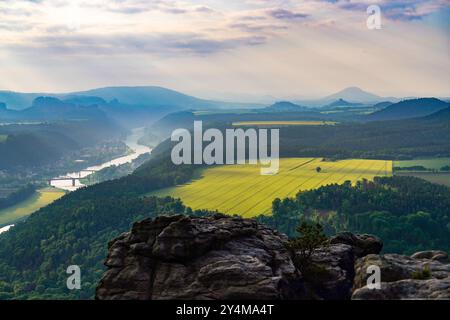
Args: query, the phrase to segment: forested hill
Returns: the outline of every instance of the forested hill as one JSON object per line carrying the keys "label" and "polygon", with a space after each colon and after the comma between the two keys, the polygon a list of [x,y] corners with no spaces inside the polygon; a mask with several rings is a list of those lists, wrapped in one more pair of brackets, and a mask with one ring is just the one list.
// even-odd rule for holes
{"label": "forested hill", "polygon": [[367,116],[367,120],[373,121],[386,120],[391,120],[413,118],[423,117],[434,113],[446,108],[450,107],[449,104],[441,100],[434,98],[422,98],[416,99],[406,100],[390,105],[384,109],[373,113]]}
{"label": "forested hill", "polygon": [[65,154],[79,150],[86,147],[91,147],[103,141],[108,141],[120,139],[126,131],[109,121],[67,121],[63,122],[23,125],[14,125],[0,126],[0,135],[7,137],[0,142],[0,169],[11,169],[29,167],[38,167],[52,163],[56,161]]}

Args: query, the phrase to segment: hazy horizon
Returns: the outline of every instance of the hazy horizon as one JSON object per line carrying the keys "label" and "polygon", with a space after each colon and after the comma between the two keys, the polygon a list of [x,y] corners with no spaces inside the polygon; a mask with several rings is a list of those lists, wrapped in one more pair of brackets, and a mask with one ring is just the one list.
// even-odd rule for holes
{"label": "hazy horizon", "polygon": [[[450,94],[450,2],[443,0],[386,1],[348,0],[310,0],[302,1],[254,0],[236,1],[214,0],[207,1],[197,0],[184,1],[102,0],[84,1],[51,0],[25,1],[8,0],[0,2],[0,64],[3,76],[0,81],[0,89],[21,92],[64,93],[111,86],[160,86],[202,98],[232,101],[261,101],[273,99],[311,99],[323,97],[354,86],[383,97],[435,96],[447,98]],[[369,30],[366,25],[367,16],[366,9],[371,3],[381,6],[382,30]]]}

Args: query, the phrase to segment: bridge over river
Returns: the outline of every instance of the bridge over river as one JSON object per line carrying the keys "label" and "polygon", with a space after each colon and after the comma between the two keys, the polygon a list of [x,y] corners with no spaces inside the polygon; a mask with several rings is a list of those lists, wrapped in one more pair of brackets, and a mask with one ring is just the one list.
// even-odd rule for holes
{"label": "bridge over river", "polygon": [[96,166],[92,166],[77,172],[68,173],[64,175],[56,177],[48,181],[49,185],[61,189],[72,191],[76,190],[84,186],[80,181],[80,179],[86,178],[96,172],[108,167],[121,165],[127,163],[129,163],[136,159],[141,155],[152,152],[149,147],[139,144],[138,141],[144,134],[144,128],[132,129],[132,133],[128,136],[124,142],[130,149],[134,151],[132,154],[120,157]]}

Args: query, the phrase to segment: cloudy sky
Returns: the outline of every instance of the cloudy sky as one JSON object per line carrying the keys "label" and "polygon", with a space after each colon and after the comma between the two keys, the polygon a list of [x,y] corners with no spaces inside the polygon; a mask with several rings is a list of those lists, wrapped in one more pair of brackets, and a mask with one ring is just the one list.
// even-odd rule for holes
{"label": "cloudy sky", "polygon": [[[61,92],[115,85],[160,85],[206,98],[237,99],[255,99],[259,97],[314,97],[329,94],[349,86],[358,86],[374,93],[387,96],[450,96],[450,0],[187,0],[0,0],[0,89],[34,92]],[[367,7],[372,4],[380,5],[382,15],[382,29],[369,31],[366,24]]]}

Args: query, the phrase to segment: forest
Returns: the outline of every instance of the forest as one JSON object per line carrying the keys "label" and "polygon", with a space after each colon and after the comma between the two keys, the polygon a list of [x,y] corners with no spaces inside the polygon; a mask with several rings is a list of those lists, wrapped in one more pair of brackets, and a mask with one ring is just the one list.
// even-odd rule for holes
{"label": "forest", "polygon": [[450,188],[430,183],[418,178],[394,176],[395,177],[378,177],[372,182],[364,180],[353,185],[349,182],[339,185],[335,184],[324,186],[314,190],[301,192],[294,198],[275,199],[272,206],[272,216],[259,216],[258,220],[290,236],[294,236],[297,225],[300,219],[305,218],[317,221],[324,225],[325,230],[329,234],[345,231],[374,234],[384,240],[384,252],[410,254],[419,251],[432,249],[450,251]]}

